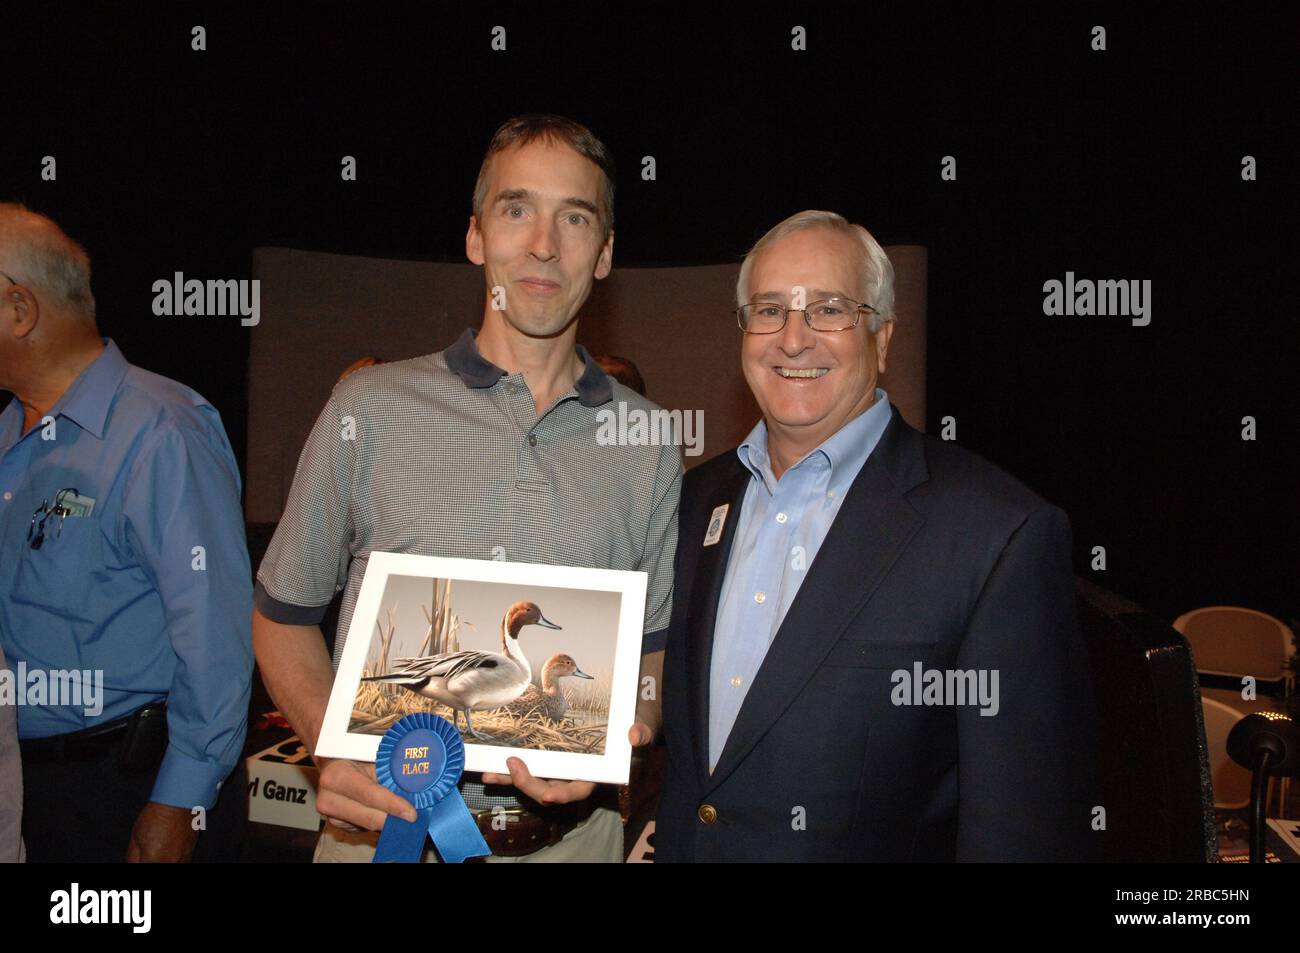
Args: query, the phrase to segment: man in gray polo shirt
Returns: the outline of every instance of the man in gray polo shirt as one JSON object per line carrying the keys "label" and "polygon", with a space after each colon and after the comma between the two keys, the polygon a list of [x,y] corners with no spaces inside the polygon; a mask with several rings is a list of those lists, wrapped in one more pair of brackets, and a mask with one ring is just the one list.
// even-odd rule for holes
{"label": "man in gray polo shirt", "polygon": [[[613,242],[613,168],[607,149],[587,128],[556,116],[528,116],[508,121],[494,135],[480,172],[466,241],[468,258],[485,269],[486,289],[481,331],[467,331],[445,352],[362,369],[337,384],[303,451],[282,519],[258,574],[253,622],[254,647],[268,690],[300,736],[314,750],[334,677],[318,624],[337,589],[345,590],[333,654],[338,660],[369,555],[379,551],[636,570],[648,573],[645,634],[668,627],[682,465],[678,449],[670,446],[603,446],[596,440],[600,407],[654,408],[653,404],[607,377],[576,340],[576,317],[595,280],[610,273]],[[511,776],[467,776],[461,788],[471,808],[484,811],[481,825],[497,859],[620,861],[622,827],[608,787],[534,778],[519,759],[511,759]],[[387,814],[415,819],[411,804],[375,782],[373,766],[332,759],[323,763],[317,807],[329,820],[317,849],[317,860],[369,860]],[[640,705],[632,743],[646,744],[657,724],[657,705]],[[517,794],[525,809],[497,832],[487,813],[493,805],[514,805]],[[660,676],[662,651],[643,657],[643,675]]]}

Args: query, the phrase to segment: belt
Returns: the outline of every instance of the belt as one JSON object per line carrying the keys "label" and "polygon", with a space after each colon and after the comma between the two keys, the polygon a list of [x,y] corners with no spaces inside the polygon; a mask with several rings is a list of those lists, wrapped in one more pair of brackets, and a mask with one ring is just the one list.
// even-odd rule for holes
{"label": "belt", "polygon": [[501,807],[479,810],[472,812],[481,833],[494,856],[515,857],[528,855],[559,842],[610,798],[603,793],[607,786],[601,786],[591,798],[570,804],[529,807],[522,806],[507,808]]}
{"label": "belt", "polygon": [[125,738],[127,729],[134,715],[124,717],[69,733],[38,738],[20,740],[21,757],[25,763],[70,762],[97,760],[113,753]]}

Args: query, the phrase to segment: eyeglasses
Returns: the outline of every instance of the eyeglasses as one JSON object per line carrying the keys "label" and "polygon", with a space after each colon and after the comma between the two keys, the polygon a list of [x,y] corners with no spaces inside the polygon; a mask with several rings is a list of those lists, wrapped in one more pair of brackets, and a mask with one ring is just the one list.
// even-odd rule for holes
{"label": "eyeglasses", "polygon": [[37,550],[41,548],[47,538],[46,527],[48,521],[53,517],[57,517],[57,523],[53,527],[53,539],[60,537],[64,519],[72,510],[63,503],[68,496],[79,497],[79,490],[69,487],[56,491],[54,506],[50,507],[48,500],[43,500],[33,513],[27,537],[32,549]]}
{"label": "eyeglasses", "polygon": [[861,312],[865,310],[877,313],[872,306],[841,297],[833,297],[810,302],[804,309],[786,308],[776,302],[762,302],[747,304],[735,310],[739,327],[747,334],[771,334],[784,330],[790,312],[800,312],[809,328],[816,331],[832,332],[852,329],[859,323]]}

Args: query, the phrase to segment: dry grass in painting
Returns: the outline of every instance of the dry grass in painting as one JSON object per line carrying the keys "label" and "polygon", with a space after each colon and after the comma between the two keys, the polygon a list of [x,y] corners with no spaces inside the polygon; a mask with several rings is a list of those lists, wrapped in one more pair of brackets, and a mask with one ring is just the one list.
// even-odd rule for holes
{"label": "dry grass in painting", "polygon": [[581,679],[570,677],[561,680],[560,686],[565,695],[568,709],[580,711],[604,719],[608,718],[609,700],[612,694],[612,673],[603,673],[590,679]]}
{"label": "dry grass in painting", "polygon": [[[567,717],[561,722],[553,721],[536,711],[520,715],[504,709],[474,712],[473,718],[476,730],[493,736],[497,745],[532,749],[578,753],[603,754],[605,749],[611,676],[606,675],[590,680],[564,679],[581,683],[577,689],[564,687],[570,711],[580,716],[577,720]],[[356,733],[382,735],[392,724],[409,714],[425,711],[454,721],[451,708],[398,687],[363,681],[359,685],[348,730]],[[465,743],[484,743],[466,732],[462,713],[458,726]]]}

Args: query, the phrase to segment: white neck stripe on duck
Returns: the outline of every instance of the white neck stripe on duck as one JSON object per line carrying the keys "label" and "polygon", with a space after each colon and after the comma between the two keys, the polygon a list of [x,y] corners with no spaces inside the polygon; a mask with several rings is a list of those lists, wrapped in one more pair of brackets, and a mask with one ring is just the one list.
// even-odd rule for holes
{"label": "white neck stripe on duck", "polygon": [[516,614],[509,613],[502,619],[501,632],[502,652],[518,659],[522,653],[518,646],[518,628],[523,628],[515,625]]}
{"label": "white neck stripe on duck", "polygon": [[517,641],[521,629],[529,623],[528,617],[529,613],[528,609],[516,606],[507,611],[502,620],[501,633],[502,651],[513,656],[519,652]]}
{"label": "white neck stripe on duck", "polygon": [[510,607],[503,617],[501,634],[502,652],[527,670],[531,680],[531,668],[518,642],[518,637],[523,627],[532,624],[558,630],[562,627],[546,620],[537,606],[533,603],[521,602]]}
{"label": "white neck stripe on duck", "polygon": [[503,653],[515,661],[524,671],[526,680],[531,681],[532,675],[531,666],[524,653],[518,643],[518,631],[511,632],[508,624],[514,620],[510,614],[502,621],[502,639]]}

